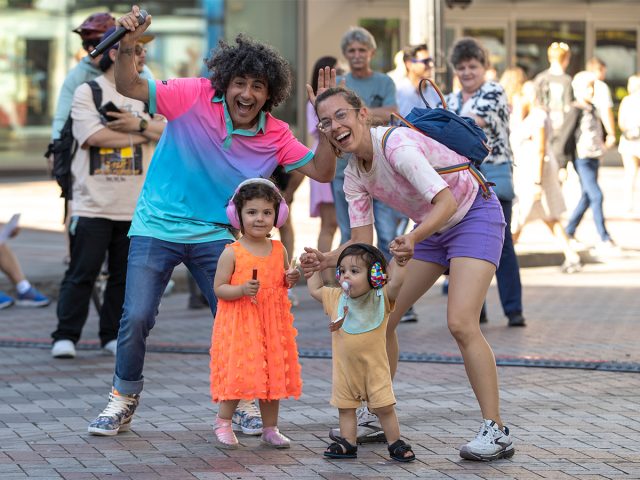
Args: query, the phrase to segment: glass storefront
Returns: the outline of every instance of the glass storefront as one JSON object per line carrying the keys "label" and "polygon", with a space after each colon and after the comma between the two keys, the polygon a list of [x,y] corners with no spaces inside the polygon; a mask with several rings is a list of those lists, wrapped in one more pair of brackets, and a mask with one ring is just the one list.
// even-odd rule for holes
{"label": "glass storefront", "polygon": [[585,37],[586,23],[581,21],[543,21],[524,20],[516,22],[516,64],[524,69],[529,78],[532,78],[540,72],[548,68],[547,49],[552,42],[563,42],[569,45],[571,52],[571,60],[567,70],[568,75],[573,75],[584,68],[585,44]]}
{"label": "glass storefront", "polygon": [[638,71],[637,56],[638,33],[636,29],[602,28],[597,28],[595,33],[596,45],[595,43],[594,55],[605,62],[607,66],[606,80],[610,87],[615,103],[619,103],[623,97],[627,95],[627,82],[629,77]]}

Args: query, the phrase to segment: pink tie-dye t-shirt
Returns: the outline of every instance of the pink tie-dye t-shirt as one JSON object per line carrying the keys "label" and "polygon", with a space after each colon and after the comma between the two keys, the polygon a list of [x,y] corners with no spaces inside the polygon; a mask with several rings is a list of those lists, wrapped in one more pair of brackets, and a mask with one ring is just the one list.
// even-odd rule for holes
{"label": "pink tie-dye t-shirt", "polygon": [[434,169],[468,162],[467,159],[434,140],[408,128],[399,128],[389,135],[386,146],[386,153],[382,152],[382,137],[388,127],[379,127],[370,129],[373,145],[373,163],[370,171],[366,172],[353,154],[345,171],[344,192],[349,205],[350,224],[352,228],[374,224],[372,200],[375,198],[387,204],[418,223],[422,222],[429,214],[433,207],[432,200],[441,191],[446,188],[450,189],[458,205],[456,212],[438,232],[442,232],[457,224],[466,214],[477,196],[479,185],[468,170],[444,175],[438,174]]}

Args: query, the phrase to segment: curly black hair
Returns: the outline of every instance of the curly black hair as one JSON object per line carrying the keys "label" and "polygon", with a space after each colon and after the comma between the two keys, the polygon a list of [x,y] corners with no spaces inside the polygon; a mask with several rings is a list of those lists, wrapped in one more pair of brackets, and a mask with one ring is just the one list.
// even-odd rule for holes
{"label": "curly black hair", "polygon": [[268,112],[286,100],[291,95],[291,69],[287,60],[271,46],[260,43],[243,34],[239,34],[235,40],[235,45],[231,45],[223,40],[219,41],[217,49],[213,50],[210,57],[206,60],[206,64],[211,73],[210,80],[213,87],[218,94],[225,93],[230,82],[236,76],[249,76],[266,80],[269,97],[261,110]]}

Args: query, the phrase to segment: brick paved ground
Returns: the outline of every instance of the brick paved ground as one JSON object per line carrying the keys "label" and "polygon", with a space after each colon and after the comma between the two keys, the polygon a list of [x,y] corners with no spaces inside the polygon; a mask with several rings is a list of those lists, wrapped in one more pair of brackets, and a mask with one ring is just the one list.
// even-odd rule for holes
{"label": "brick paved ground", "polygon": [[[55,327],[55,305],[34,311],[15,307],[0,312],[0,480],[25,479],[313,479],[451,478],[462,479],[640,479],[640,225],[640,221],[619,211],[621,169],[604,169],[601,176],[606,195],[605,208],[613,236],[624,248],[625,257],[603,263],[589,263],[580,275],[561,275],[556,267],[522,269],[527,328],[510,330],[501,314],[495,286],[491,287],[488,298],[490,323],[481,328],[502,363],[589,367],[593,369],[565,368],[499,367],[503,417],[512,429],[518,453],[510,460],[482,464],[460,460],[457,447],[472,438],[479,427],[480,415],[461,364],[401,363],[395,385],[403,434],[414,446],[419,461],[407,465],[388,462],[384,444],[361,446],[358,461],[326,461],[322,456],[329,428],[337,424],[337,412],[329,406],[330,359],[302,358],[304,390],[300,401],[283,401],[280,426],[295,442],[291,451],[273,451],[260,446],[257,437],[242,437],[243,448],[232,452],[215,449],[211,427],[216,408],[208,399],[208,346],[212,321],[207,312],[186,310],[186,294],[175,294],[164,299],[158,321],[150,337],[145,374],[147,382],[132,431],[110,439],[86,435],[86,424],[105,407],[115,360],[97,350],[97,318],[92,310],[76,360],[51,360],[49,352],[49,334]],[[406,355],[455,360],[459,353],[444,324],[445,300],[436,287],[417,304],[420,322],[399,327],[401,346]],[[57,195],[50,182],[3,183],[0,192],[0,220],[22,210],[25,226],[56,230],[61,207],[50,199]],[[11,242],[29,276],[44,288],[54,291],[61,277],[64,245],[60,232],[30,230]],[[295,311],[301,351],[317,357],[327,351],[330,344],[325,319],[317,306],[299,286],[300,305]],[[552,253],[557,264],[557,247],[542,226],[531,225],[522,235],[519,253]],[[306,198],[298,194],[294,207],[299,244],[312,244],[316,224],[306,218]],[[591,219],[586,217],[579,233],[585,243],[596,242]],[[1,277],[0,288],[8,288]]]}
{"label": "brick paved ground", "polygon": [[[513,459],[485,464],[463,461],[458,456],[457,447],[476,433],[480,417],[462,365],[402,362],[395,386],[403,434],[414,446],[419,461],[405,466],[388,460],[384,444],[360,446],[358,461],[327,461],[321,456],[330,426],[336,425],[337,413],[328,405],[330,360],[303,358],[304,393],[300,400],[282,402],[281,429],[295,441],[291,451],[276,451],[260,446],[257,437],[242,437],[243,448],[230,452],[214,448],[211,426],[215,410],[208,397],[208,358],[205,354],[148,353],[145,374],[147,383],[132,431],[110,439],[86,435],[86,424],[105,406],[114,360],[95,349],[97,319],[93,312],[84,332],[86,341],[76,360],[50,360],[48,348],[37,348],[37,340],[45,340],[54,326],[55,306],[39,310],[9,309],[0,313],[3,326],[0,354],[0,473],[2,480],[29,478],[63,479],[237,479],[324,478],[331,479],[428,478],[489,479],[640,478],[640,374],[589,370],[511,367],[500,367],[503,416],[513,430],[517,451]],[[495,286],[489,294],[490,323],[482,329],[499,357],[616,361],[639,366],[640,310],[640,259],[632,257],[607,264],[590,266],[580,275],[564,276],[553,267],[523,270],[528,328],[508,329],[499,312]],[[206,351],[212,319],[205,311],[186,311],[186,294],[166,297],[149,343],[154,347],[173,345]],[[401,326],[401,344],[405,352],[452,354],[458,353],[442,321],[445,299],[436,290],[418,303],[419,323]],[[330,346],[325,321],[316,305],[306,299],[304,288],[296,289],[302,304],[296,309],[300,349],[312,351]],[[10,338],[36,341],[34,348],[7,347]]]}

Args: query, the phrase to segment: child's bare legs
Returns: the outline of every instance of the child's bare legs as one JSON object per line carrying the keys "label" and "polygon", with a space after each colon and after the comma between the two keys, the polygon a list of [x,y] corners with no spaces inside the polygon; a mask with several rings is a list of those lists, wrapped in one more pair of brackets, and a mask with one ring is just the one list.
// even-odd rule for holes
{"label": "child's bare legs", "polygon": [[238,444],[238,441],[233,431],[231,423],[232,416],[240,400],[226,400],[220,402],[218,413],[214,426],[214,432],[219,443],[223,448],[237,448]]}
{"label": "child's bare legs", "polygon": [[229,400],[221,401],[219,404],[218,417],[225,420],[231,420],[233,414],[239,402],[239,399],[235,400]]}
{"label": "child's bare legs", "polygon": [[278,417],[279,409],[279,401],[277,400],[268,401],[264,400],[259,400],[259,406],[263,422],[263,427],[273,427],[277,426]]}
{"label": "child's bare legs", "polygon": [[447,314],[448,327],[458,345],[462,355],[466,372],[473,390],[480,406],[483,418],[493,420],[501,427],[503,426],[499,410],[499,399],[497,370],[494,356],[491,348],[482,334],[477,320],[490,283],[495,273],[495,266],[486,261],[465,257],[451,259]]}
{"label": "child's bare legs", "polygon": [[394,405],[391,405],[370,410],[377,415],[379,419],[387,440],[390,445],[396,442],[400,437],[399,421],[396,414]]}
{"label": "child's bare legs", "polygon": [[338,409],[339,415],[339,421],[340,433],[342,437],[348,441],[351,445],[356,445],[357,439],[357,424],[356,409],[347,409],[341,408],[343,409]]}
{"label": "child's bare legs", "polygon": [[277,426],[279,409],[279,400],[273,400],[269,401],[265,400],[259,400],[259,404],[263,425],[262,443],[277,448],[290,448],[290,441],[287,437],[280,433]]}
{"label": "child's bare legs", "polygon": [[[371,410],[377,415],[387,439],[388,445],[392,445],[400,439],[400,433],[399,424],[394,405],[391,405]],[[411,450],[402,452],[405,458],[411,458],[415,457],[414,453]]]}

